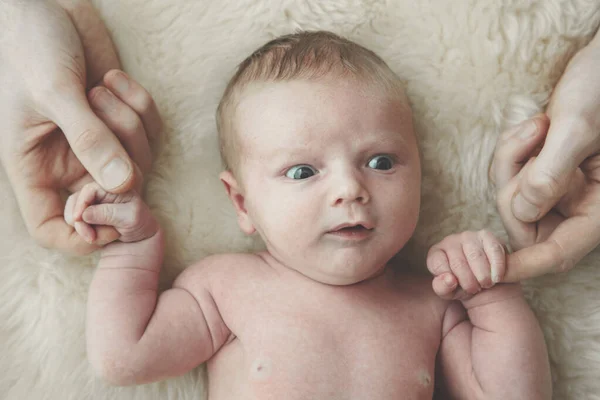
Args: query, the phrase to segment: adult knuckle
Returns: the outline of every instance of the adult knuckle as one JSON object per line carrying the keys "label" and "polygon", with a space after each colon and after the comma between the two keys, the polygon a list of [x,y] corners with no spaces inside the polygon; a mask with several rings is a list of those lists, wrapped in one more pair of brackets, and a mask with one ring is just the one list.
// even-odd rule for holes
{"label": "adult knuckle", "polygon": [[72,146],[77,152],[87,153],[92,151],[98,147],[100,142],[99,132],[85,127],[75,139]]}
{"label": "adult knuckle", "polygon": [[542,170],[537,173],[529,177],[528,183],[532,191],[538,193],[547,198],[556,198],[559,194],[559,187],[560,183],[558,179],[552,172],[546,170]]}

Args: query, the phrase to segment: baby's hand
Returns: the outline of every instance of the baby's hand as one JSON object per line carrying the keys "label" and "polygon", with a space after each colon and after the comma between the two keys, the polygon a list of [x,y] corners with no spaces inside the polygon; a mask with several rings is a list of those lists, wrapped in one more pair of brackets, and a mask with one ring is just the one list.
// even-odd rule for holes
{"label": "baby's hand", "polygon": [[133,190],[123,194],[114,194],[104,191],[96,182],[87,184],[79,191],[71,195],[66,202],[64,214],[65,220],[69,225],[73,226],[79,235],[89,243],[94,243],[97,237],[94,225],[112,226],[120,235],[119,240],[123,242],[136,242],[153,236],[159,230],[159,225],[145,203],[137,193]]}
{"label": "baby's hand", "polygon": [[469,231],[448,236],[429,250],[427,258],[427,268],[434,276],[432,284],[434,292],[440,297],[447,300],[458,299],[463,299],[468,296],[475,294],[484,289],[490,288],[500,281],[504,275],[506,266],[506,253],[503,245],[490,231],[483,230],[476,232]]}

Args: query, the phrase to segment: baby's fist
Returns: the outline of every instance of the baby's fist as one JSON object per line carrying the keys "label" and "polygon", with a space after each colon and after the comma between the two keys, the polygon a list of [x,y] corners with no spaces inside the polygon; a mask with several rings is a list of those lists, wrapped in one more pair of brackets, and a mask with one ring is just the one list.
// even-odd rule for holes
{"label": "baby's fist", "polygon": [[448,236],[429,250],[427,258],[427,269],[435,276],[432,284],[434,292],[443,299],[461,299],[468,295],[473,295],[484,289],[490,288],[501,280],[506,270],[506,254],[504,245],[489,231],[483,230],[476,232],[468,231]]}
{"label": "baby's fist", "polygon": [[93,225],[112,226],[120,235],[119,240],[123,242],[136,242],[153,236],[159,230],[159,225],[147,206],[138,193],[133,190],[122,194],[114,194],[106,192],[96,182],[87,184],[79,191],[71,195],[66,202],[64,214],[65,221],[75,229],[87,242],[92,243],[96,241],[97,233]]}

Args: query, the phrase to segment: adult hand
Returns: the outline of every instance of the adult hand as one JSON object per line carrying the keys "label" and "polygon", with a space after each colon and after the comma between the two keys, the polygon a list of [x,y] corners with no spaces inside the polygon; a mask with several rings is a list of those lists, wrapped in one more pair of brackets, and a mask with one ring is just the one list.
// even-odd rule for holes
{"label": "adult hand", "polygon": [[[490,176],[497,189],[497,206],[507,233],[513,253],[508,256],[506,272],[502,282],[513,282],[551,272],[559,272],[570,269],[574,262],[565,256],[570,249],[580,249],[582,257],[594,248],[595,242],[589,242],[589,247],[582,247],[582,227],[592,231],[600,226],[600,154],[585,160],[573,173],[566,192],[548,213],[538,220],[530,223],[518,220],[513,214],[511,203],[518,189],[535,162],[537,153],[544,140],[548,130],[549,121],[546,115],[540,115],[504,133],[498,139]],[[560,263],[555,264],[558,259]]]}
{"label": "adult hand", "polygon": [[[553,227],[537,237],[534,244],[510,255],[507,261],[506,281],[514,281],[550,273],[567,271],[600,243],[600,37],[599,32],[591,43],[573,57],[553,93],[546,114],[550,121],[549,129],[544,121],[537,118],[534,124],[546,138],[540,153],[521,171],[518,184],[512,197],[511,218],[526,225]],[[553,220],[549,226],[543,221],[546,216],[545,221]]]}
{"label": "adult hand", "polygon": [[[160,119],[153,103],[139,105],[148,109],[144,123],[146,130],[113,133],[96,115],[89,102],[100,104],[102,90],[85,91],[100,82],[118,96],[127,96],[130,80],[122,73],[109,74],[103,79],[106,72],[120,65],[108,33],[89,1],[83,0],[39,0],[33,1],[3,0],[0,12],[0,25],[3,31],[0,37],[0,158],[13,188],[28,231],[41,245],[83,255],[98,248],[87,243],[63,220],[64,202],[69,192],[77,191],[86,183],[96,180],[105,190],[116,193],[124,192],[141,183],[141,174],[150,168],[151,156],[146,135],[151,130],[157,133],[160,128]],[[112,227],[98,231],[98,243],[107,243],[118,238],[118,234]]]}

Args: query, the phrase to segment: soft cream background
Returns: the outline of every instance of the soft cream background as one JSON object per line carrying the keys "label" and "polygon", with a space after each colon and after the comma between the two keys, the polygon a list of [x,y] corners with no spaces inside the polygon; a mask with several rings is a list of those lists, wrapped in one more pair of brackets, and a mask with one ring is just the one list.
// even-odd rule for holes
{"label": "soft cream background", "polygon": [[[348,37],[377,51],[407,81],[423,151],[424,187],[422,215],[418,232],[404,255],[419,267],[427,247],[447,234],[461,230],[487,227],[501,234],[502,230],[485,174],[499,129],[517,122],[541,109],[570,56],[588,41],[600,22],[599,0],[343,0],[311,1],[249,0],[199,1],[179,0],[95,0],[122,56],[124,68],[153,93],[166,123],[164,142],[149,182],[147,199],[170,234],[164,278],[165,285],[187,264],[210,253],[259,247],[259,243],[241,235],[218,178],[219,163],[213,114],[220,95],[236,64],[267,39],[298,29],[328,29]],[[134,388],[111,388],[94,379],[85,357],[84,318],[87,289],[94,267],[95,257],[71,258],[38,248],[27,236],[4,172],[0,170],[0,399],[203,399],[203,370],[199,368],[178,379]],[[527,294],[542,324],[551,354],[556,399],[600,399],[600,269],[600,253],[596,250],[572,272],[527,282]]]}

